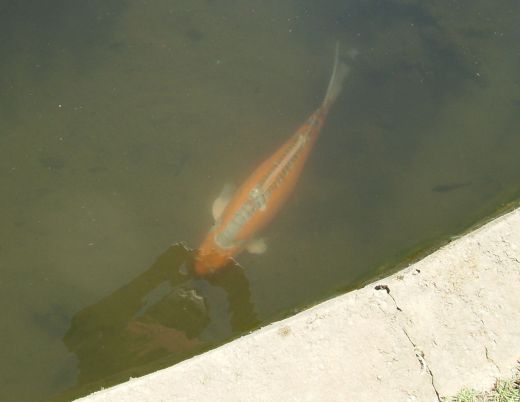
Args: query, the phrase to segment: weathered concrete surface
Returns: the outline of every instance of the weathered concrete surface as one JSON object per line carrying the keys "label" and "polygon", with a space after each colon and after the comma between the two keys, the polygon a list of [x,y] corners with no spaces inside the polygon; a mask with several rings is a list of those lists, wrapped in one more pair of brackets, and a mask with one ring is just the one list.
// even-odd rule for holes
{"label": "weathered concrete surface", "polygon": [[438,401],[440,396],[454,395],[464,386],[483,390],[491,388],[496,377],[511,376],[520,354],[520,209],[505,216],[454,242],[400,273],[359,290],[331,300],[288,319],[269,326],[222,347],[169,368],[94,394],[80,400],[85,402],[112,401],[262,401],[285,400],[310,401]]}

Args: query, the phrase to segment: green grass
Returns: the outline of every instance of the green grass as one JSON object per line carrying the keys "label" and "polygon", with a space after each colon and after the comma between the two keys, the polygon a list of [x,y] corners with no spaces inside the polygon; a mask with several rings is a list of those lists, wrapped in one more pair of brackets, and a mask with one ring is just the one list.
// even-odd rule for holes
{"label": "green grass", "polygon": [[442,402],[520,402],[520,365],[516,371],[515,376],[509,380],[498,380],[493,389],[488,392],[483,392],[467,389],[463,389],[460,393],[453,397],[449,398],[442,398]]}

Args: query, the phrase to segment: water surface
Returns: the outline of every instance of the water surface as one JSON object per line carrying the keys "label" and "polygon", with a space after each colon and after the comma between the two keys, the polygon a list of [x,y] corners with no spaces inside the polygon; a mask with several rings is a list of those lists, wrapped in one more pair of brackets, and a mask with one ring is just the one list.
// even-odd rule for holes
{"label": "water surface", "polygon": [[[0,338],[0,401],[65,400],[171,364],[212,347],[277,318],[391,271],[397,264],[460,233],[520,198],[520,107],[518,39],[520,35],[520,7],[516,1],[427,2],[415,1],[313,2],[307,1],[261,2],[219,0],[138,2],[132,0],[96,1],[6,1],[0,7],[0,201],[0,304],[2,312]],[[240,255],[237,265],[215,278],[199,279],[189,271],[194,254],[212,223],[211,204],[227,180],[240,183],[305,121],[322,102],[331,70],[336,39],[344,54],[353,47],[359,52],[343,91],[333,108],[293,195],[264,234],[269,250],[260,256]]]}

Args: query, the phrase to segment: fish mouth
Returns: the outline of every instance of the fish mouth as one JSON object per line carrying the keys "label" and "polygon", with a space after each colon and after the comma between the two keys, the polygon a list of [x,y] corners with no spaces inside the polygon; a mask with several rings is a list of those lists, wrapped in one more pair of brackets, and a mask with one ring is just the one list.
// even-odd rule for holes
{"label": "fish mouth", "polygon": [[215,269],[207,265],[205,260],[203,260],[198,257],[195,262],[195,269],[196,273],[200,276],[205,276],[210,275],[214,273]]}

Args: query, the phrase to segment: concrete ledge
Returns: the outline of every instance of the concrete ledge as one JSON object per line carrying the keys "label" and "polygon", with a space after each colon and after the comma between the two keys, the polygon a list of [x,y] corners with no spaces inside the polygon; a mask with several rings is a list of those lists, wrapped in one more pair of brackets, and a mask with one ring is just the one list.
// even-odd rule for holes
{"label": "concrete ledge", "polygon": [[219,348],[171,367],[80,399],[85,402],[112,401],[256,401],[292,400],[301,401],[438,401],[439,397],[453,395],[463,387],[485,390],[491,388],[496,377],[511,376],[520,355],[520,210],[516,210],[461,238],[397,274],[359,290],[331,300],[283,321],[273,324]]}

